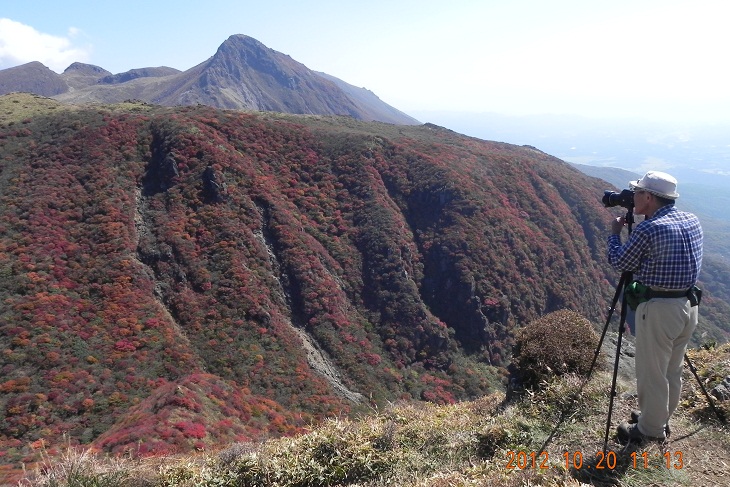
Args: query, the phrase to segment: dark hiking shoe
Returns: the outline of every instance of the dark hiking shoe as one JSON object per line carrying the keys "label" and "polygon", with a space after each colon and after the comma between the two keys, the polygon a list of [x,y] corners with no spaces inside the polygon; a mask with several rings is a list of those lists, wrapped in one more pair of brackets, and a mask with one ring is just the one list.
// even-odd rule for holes
{"label": "dark hiking shoe", "polygon": [[639,446],[652,441],[662,442],[666,439],[662,437],[654,437],[646,435],[640,432],[637,424],[622,423],[617,429],[617,441],[622,444],[632,443]]}
{"label": "dark hiking shoe", "polygon": [[[629,424],[634,424],[638,423],[641,412],[638,410],[634,410],[632,411],[631,412],[631,417],[629,421]],[[671,430],[668,422],[665,426],[665,435],[667,439],[671,436]]]}

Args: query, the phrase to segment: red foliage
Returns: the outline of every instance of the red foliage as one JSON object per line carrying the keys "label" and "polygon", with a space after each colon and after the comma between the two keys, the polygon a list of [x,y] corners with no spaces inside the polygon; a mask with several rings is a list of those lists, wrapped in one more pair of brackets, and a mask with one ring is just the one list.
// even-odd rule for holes
{"label": "red foliage", "polygon": [[175,428],[179,429],[186,437],[191,438],[203,439],[206,435],[206,431],[205,426],[199,423],[181,421],[174,424]]}
{"label": "red foliage", "polygon": [[603,189],[557,160],[524,148],[470,139],[429,127],[395,127],[216,110],[203,107],[156,108],[134,113],[86,108],[30,119],[21,129],[0,133],[0,335],[0,412],[0,451],[8,452],[2,461],[16,462],[32,452],[26,445],[42,437],[51,446],[63,443],[63,434],[107,451],[153,453],[199,449],[216,442],[238,441],[299,432],[305,425],[334,414],[346,414],[353,407],[310,364],[301,340],[306,336],[339,372],[346,386],[381,403],[400,397],[446,403],[483,394],[495,385],[476,371],[508,361],[514,328],[548,311],[569,306],[592,318],[607,295],[602,243],[596,236],[604,223],[598,198]]}

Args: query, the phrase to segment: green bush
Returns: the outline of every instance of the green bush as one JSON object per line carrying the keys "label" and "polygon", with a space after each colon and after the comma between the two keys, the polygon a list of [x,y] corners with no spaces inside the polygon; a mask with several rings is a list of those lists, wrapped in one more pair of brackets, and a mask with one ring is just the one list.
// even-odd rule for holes
{"label": "green bush", "polygon": [[589,373],[599,339],[590,322],[579,314],[568,310],[561,310],[549,314],[532,322],[517,333],[513,357],[513,362],[516,372],[524,387],[533,388],[545,380],[569,373],[585,376]]}

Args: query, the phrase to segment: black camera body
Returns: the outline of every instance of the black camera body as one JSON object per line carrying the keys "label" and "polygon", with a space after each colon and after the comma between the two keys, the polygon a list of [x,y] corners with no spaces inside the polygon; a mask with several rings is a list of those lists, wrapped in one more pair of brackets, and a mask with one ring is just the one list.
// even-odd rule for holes
{"label": "black camera body", "polygon": [[634,192],[628,189],[624,189],[619,193],[608,190],[604,190],[604,194],[602,201],[605,207],[611,207],[620,206],[630,210],[634,208]]}

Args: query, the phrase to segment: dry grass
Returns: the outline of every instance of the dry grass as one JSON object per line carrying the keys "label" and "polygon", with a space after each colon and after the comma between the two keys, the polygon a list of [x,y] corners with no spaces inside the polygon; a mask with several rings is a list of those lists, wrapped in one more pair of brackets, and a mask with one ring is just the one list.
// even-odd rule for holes
{"label": "dry grass", "polygon": [[49,113],[49,111],[58,109],[63,107],[60,103],[50,98],[26,93],[12,93],[0,97],[0,128],[5,128],[21,122],[32,117]]}
{"label": "dry grass", "polygon": [[[86,107],[83,105],[77,105],[65,104],[54,99],[29,93],[16,92],[0,96],[0,129],[17,128],[22,128],[24,121],[39,116],[45,116],[55,111],[74,112]],[[121,103],[105,105],[94,105],[100,110],[108,112],[120,111],[124,112],[153,110],[153,106],[139,101],[130,100]]]}
{"label": "dry grass", "polygon": [[[719,425],[692,375],[687,374],[682,405],[672,422],[673,434],[669,442],[639,449],[622,447],[613,441],[613,429],[636,407],[632,383],[619,380],[607,450],[603,451],[611,381],[610,373],[600,371],[587,383],[573,375],[562,376],[508,402],[500,392],[472,401],[446,406],[423,404],[395,404],[385,410],[357,419],[333,418],[299,437],[274,439],[260,444],[238,444],[221,451],[190,456],[134,460],[111,459],[69,449],[62,458],[50,459],[24,481],[23,486],[116,486],[127,487],[156,486],[342,486],[374,487],[387,486],[420,487],[497,486],[559,486],[730,485],[730,443],[727,427]],[[695,352],[693,360],[708,391],[717,379],[730,371],[730,344],[716,350]],[[717,404],[725,412],[728,404]]]}
{"label": "dry grass", "polygon": [[592,362],[599,338],[589,320],[574,311],[560,310],[548,314],[530,323],[516,334],[513,362],[519,373],[524,384],[534,387],[539,385],[542,381],[549,380],[553,377],[572,373],[584,376],[590,371]]}

